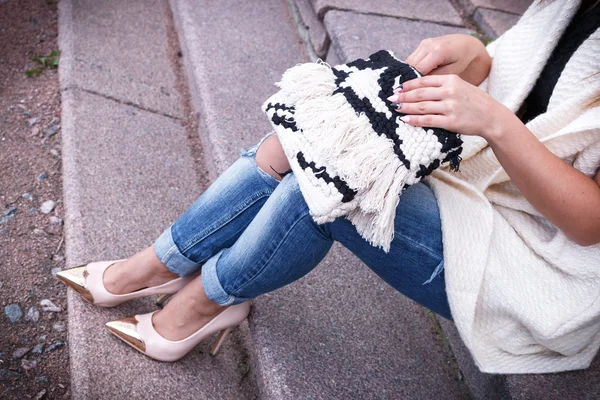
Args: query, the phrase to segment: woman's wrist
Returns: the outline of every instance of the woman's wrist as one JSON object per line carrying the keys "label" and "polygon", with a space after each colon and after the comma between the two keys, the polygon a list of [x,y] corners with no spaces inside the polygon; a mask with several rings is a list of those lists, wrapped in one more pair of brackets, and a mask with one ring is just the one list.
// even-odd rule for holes
{"label": "woman's wrist", "polygon": [[481,136],[493,147],[500,145],[507,140],[507,136],[525,126],[518,117],[502,104],[498,103],[496,109],[491,110],[492,117],[489,123],[482,133]]}
{"label": "woman's wrist", "polygon": [[474,58],[459,76],[464,80],[478,87],[488,75],[490,71],[492,60],[483,44],[477,39],[478,44],[477,47],[479,47]]}

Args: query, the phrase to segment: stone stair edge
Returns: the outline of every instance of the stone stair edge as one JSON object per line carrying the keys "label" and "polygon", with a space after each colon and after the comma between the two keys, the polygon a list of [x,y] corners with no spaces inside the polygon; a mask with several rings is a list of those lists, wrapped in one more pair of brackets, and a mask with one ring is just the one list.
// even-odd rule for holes
{"label": "stone stair edge", "polygon": [[[408,4],[403,4],[403,8],[397,7],[398,2],[387,0],[382,0],[370,3],[352,0],[307,0],[312,6],[319,20],[323,21],[326,13],[333,10],[378,16],[437,23],[442,25],[455,26],[462,26],[462,22],[458,13],[448,0],[421,0],[417,1],[407,0]],[[443,12],[438,15],[439,10],[435,10],[430,7],[427,11],[420,9],[423,5],[436,6]]]}
{"label": "stone stair edge", "polygon": [[[509,26],[518,20],[520,14],[515,14],[513,10],[507,10],[486,4],[482,5],[474,4],[472,0],[448,0],[462,20],[462,25],[457,22],[447,22],[421,17],[411,17],[396,15],[392,13],[370,13],[350,8],[338,7],[326,4],[321,6],[317,0],[286,0],[296,20],[298,31],[304,42],[313,61],[319,58],[324,58],[336,45],[331,39],[331,34],[324,22],[326,14],[331,11],[347,12],[402,19],[413,21],[430,22],[442,25],[455,26],[461,26],[465,25],[476,29],[483,39],[492,40],[499,36]],[[522,5],[511,8],[523,9]]]}
{"label": "stone stair edge", "polygon": [[[68,266],[128,254],[150,243],[163,227],[190,204],[198,190],[196,175],[185,139],[185,131],[177,118],[140,107],[134,103],[90,91],[72,83],[73,63],[81,43],[77,43],[77,25],[73,24],[74,8],[86,6],[71,0],[64,0],[59,3],[59,47],[62,52],[59,74],[62,105],[61,115],[62,125],[63,185],[65,208],[65,247]],[[102,324],[106,321],[154,309],[153,299],[135,300],[116,309],[98,309],[87,304],[69,290],[68,301],[71,383],[71,394],[74,399],[147,398],[147,389],[158,398],[169,398],[175,391],[180,399],[206,398],[227,400],[256,397],[254,383],[245,378],[243,364],[246,350],[238,345],[248,334],[247,323],[229,336],[231,345],[220,351],[220,361],[208,355],[203,346],[176,365],[166,366],[137,353],[107,333]],[[131,151],[128,155],[141,155],[135,152],[144,147],[156,155],[152,175],[168,184],[169,190],[156,198],[165,198],[172,207],[165,210],[159,201],[151,200],[152,220],[145,223],[146,211],[143,199],[149,197],[140,190],[152,190],[152,184],[148,185],[149,167],[140,160],[137,165],[134,157],[127,157],[126,164],[133,167],[120,171],[110,167],[125,159],[112,156],[122,150],[114,147],[119,140],[121,121],[130,125],[121,132],[138,136],[138,142],[124,141]],[[130,194],[118,205],[129,212],[101,212],[112,206],[94,205],[105,201],[89,202],[94,193],[106,193],[112,183],[126,184],[123,193]],[[124,217],[125,222],[120,233],[104,224],[103,214],[107,220]],[[146,177],[142,179],[126,172],[133,170]],[[202,376],[208,384],[197,384],[197,376]],[[152,137],[160,138],[165,147],[153,142]],[[140,235],[133,227],[142,222]],[[97,197],[114,205],[114,199]],[[128,240],[118,240],[118,235],[127,235]],[[88,143],[82,143],[82,137],[92,138]],[[210,370],[212,363],[219,368]],[[171,133],[162,137],[161,131]],[[137,218],[127,219],[131,213]],[[121,3],[125,8],[132,4]],[[111,137],[105,140],[102,133]],[[99,179],[90,179],[95,174]],[[185,182],[187,176],[192,183]]]}
{"label": "stone stair edge", "polygon": [[499,36],[511,25],[517,22],[521,14],[527,7],[531,0],[511,0],[507,3],[511,3],[502,7],[493,4],[495,0],[449,0],[454,6],[462,17],[465,22],[476,28],[485,40],[494,40]]}
{"label": "stone stair edge", "polygon": [[[173,20],[173,25],[175,29],[181,53],[183,54],[183,66],[185,70],[189,92],[192,98],[191,103],[194,110],[198,115],[199,124],[198,131],[209,131],[207,127],[205,106],[195,107],[199,104],[205,105],[198,84],[194,78],[194,73],[189,56],[190,52],[187,42],[184,38],[182,15],[179,11],[178,7],[177,0],[167,0]],[[218,177],[219,173],[216,166],[223,161],[219,154],[218,148],[214,148],[209,138],[210,132],[207,136],[199,135],[204,152],[204,163],[208,170],[208,178],[212,181]]]}

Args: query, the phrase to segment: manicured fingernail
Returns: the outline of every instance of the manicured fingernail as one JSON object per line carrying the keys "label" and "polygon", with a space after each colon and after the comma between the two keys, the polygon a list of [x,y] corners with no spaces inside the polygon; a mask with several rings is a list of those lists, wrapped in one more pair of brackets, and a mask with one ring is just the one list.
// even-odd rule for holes
{"label": "manicured fingernail", "polygon": [[398,84],[400,85],[393,90],[395,92],[401,92],[403,89],[403,84]]}
{"label": "manicured fingernail", "polygon": [[389,102],[394,102],[398,101],[398,97],[397,95],[393,95],[387,98],[387,100],[391,101]]}
{"label": "manicured fingernail", "polygon": [[408,116],[404,116],[400,117],[401,120],[405,122],[409,122],[410,121],[410,117]]}

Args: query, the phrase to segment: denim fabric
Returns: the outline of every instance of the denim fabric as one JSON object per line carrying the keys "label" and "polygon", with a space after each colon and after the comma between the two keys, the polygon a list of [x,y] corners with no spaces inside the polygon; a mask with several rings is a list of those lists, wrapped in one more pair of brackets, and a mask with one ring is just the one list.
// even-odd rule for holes
{"label": "denim fabric", "polygon": [[258,148],[271,132],[250,148],[240,151],[240,157],[202,193],[184,214],[161,234],[154,244],[155,253],[171,271],[181,276],[187,276],[201,269],[201,279],[207,297],[221,305],[237,304],[282,287],[302,277],[315,268],[328,252],[334,241],[338,241],[352,252],[385,281],[403,294],[447,319],[452,319],[445,290],[441,228],[437,202],[430,188],[422,182],[409,187],[402,194],[395,218],[395,233],[389,254],[372,246],[360,236],[350,221],[343,217],[326,224],[316,224],[310,215],[294,174],[289,172],[280,182],[257,166],[255,156]]}

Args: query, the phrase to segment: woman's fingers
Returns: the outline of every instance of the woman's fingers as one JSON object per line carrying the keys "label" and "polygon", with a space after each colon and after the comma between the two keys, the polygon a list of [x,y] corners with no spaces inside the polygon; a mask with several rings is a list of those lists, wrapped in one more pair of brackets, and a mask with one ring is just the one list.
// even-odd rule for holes
{"label": "woman's fingers", "polygon": [[453,126],[451,126],[456,119],[457,102],[456,98],[457,88],[460,84],[460,78],[455,75],[430,75],[407,81],[403,83],[403,87],[397,91],[387,100],[401,104],[397,110],[404,115],[401,119],[408,124],[416,126],[445,128],[444,129],[452,130]]}
{"label": "woman's fingers", "polygon": [[432,52],[428,52],[422,59],[418,61],[414,64],[411,65],[415,68],[423,75],[427,75],[428,74],[439,65],[442,64],[441,59],[438,54]]}
{"label": "woman's fingers", "polygon": [[406,115],[399,118],[406,123],[414,126],[429,127],[434,127],[451,130],[448,124],[448,117],[441,115],[432,115],[429,114],[425,115]]}
{"label": "woman's fingers", "polygon": [[427,51],[425,50],[423,45],[421,43],[414,52],[405,59],[405,63],[410,64],[408,65],[413,65],[421,60],[427,53]]}
{"label": "woman's fingers", "polygon": [[403,114],[445,114],[448,110],[446,103],[442,101],[425,101],[421,102],[413,103],[408,103],[400,104],[397,111]]}
{"label": "woman's fingers", "polygon": [[451,74],[454,69],[455,71],[456,67],[454,64],[448,64],[435,69],[429,72],[431,73],[428,74],[435,75],[442,75]]}
{"label": "woman's fingers", "polygon": [[388,100],[394,103],[411,103],[427,101],[432,101],[441,100],[443,96],[442,88],[436,87],[423,87],[407,91],[404,89],[394,95],[389,97]]}
{"label": "woman's fingers", "polygon": [[401,92],[405,93],[412,90],[419,88],[432,87],[439,87],[443,85],[446,81],[447,77],[439,75],[429,75],[403,82]]}

